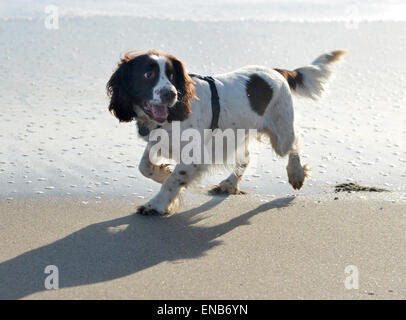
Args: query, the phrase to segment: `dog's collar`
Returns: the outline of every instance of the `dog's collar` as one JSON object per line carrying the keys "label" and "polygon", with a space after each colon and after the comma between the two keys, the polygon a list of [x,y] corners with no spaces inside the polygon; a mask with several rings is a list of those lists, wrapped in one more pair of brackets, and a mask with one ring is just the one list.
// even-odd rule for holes
{"label": "dog's collar", "polygon": [[139,126],[138,129],[139,134],[144,137],[145,136],[147,136],[150,132],[149,128],[148,128],[144,126]]}
{"label": "dog's collar", "polygon": [[[144,125],[144,123],[137,122],[138,130],[139,135],[143,137],[144,137],[148,136],[151,131],[151,130],[148,126]],[[153,130],[163,127],[161,125],[157,125]]]}
{"label": "dog's collar", "polygon": [[213,130],[219,128],[218,124],[220,111],[220,105],[218,93],[215,83],[215,79],[213,77],[209,76],[203,76],[195,74],[189,74],[189,76],[197,78],[205,81],[209,83],[211,94],[211,98],[212,116],[212,120],[210,129]]}

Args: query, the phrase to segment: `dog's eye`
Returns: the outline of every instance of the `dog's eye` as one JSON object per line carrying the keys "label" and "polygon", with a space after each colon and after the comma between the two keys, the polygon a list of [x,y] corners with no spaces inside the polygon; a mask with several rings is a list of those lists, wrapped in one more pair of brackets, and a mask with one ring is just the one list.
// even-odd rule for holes
{"label": "dog's eye", "polygon": [[150,79],[153,78],[155,74],[154,71],[149,71],[145,73],[144,72],[144,76],[146,79]]}

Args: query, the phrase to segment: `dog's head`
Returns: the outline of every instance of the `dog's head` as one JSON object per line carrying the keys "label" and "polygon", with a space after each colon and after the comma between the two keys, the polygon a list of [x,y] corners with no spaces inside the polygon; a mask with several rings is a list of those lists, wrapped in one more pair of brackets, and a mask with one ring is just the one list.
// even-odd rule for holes
{"label": "dog's head", "polygon": [[134,120],[140,120],[144,121],[149,120],[159,123],[169,122],[177,120],[182,121],[188,117],[191,111],[191,101],[195,96],[194,82],[187,73],[184,65],[180,60],[173,56],[162,53],[156,50],[151,50],[143,53],[130,52],[126,53],[121,59],[116,70],[111,77],[107,84],[107,92],[110,99],[109,111],[121,121],[128,122]]}

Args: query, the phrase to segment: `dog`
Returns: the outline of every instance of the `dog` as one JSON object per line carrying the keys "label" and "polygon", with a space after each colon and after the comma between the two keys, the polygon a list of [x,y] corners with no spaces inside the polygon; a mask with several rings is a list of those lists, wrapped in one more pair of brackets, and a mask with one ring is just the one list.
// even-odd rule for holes
{"label": "dog", "polygon": [[[282,157],[288,156],[287,173],[289,182],[296,191],[302,187],[309,170],[307,166],[301,164],[298,143],[294,128],[294,114],[292,94],[317,100],[325,93],[326,85],[332,74],[332,65],[340,60],[347,51],[338,50],[323,54],[307,66],[292,70],[267,68],[259,66],[247,66],[232,72],[213,76],[214,89],[207,79],[188,73],[183,62],[175,56],[153,49],[145,52],[131,51],[122,56],[116,69],[107,83],[107,93],[110,100],[108,109],[121,122],[137,121],[139,135],[148,142],[139,165],[140,172],[146,177],[162,184],[159,193],[144,205],[137,208],[137,213],[148,215],[162,215],[174,212],[178,206],[180,192],[208,171],[212,164],[178,161],[172,173],[167,164],[158,165],[151,160],[151,153],[155,143],[149,139],[155,130],[163,130],[170,137],[174,136],[173,126],[176,122],[181,133],[192,128],[203,135],[204,130],[211,128],[214,116],[213,95],[221,107],[216,127],[221,130],[256,129],[259,134],[268,138],[276,154]],[[248,142],[244,141],[243,157],[236,156],[231,175],[212,189],[212,193],[241,194],[239,184],[249,163],[249,153]],[[173,159],[174,150],[170,143],[166,150],[166,158]]]}

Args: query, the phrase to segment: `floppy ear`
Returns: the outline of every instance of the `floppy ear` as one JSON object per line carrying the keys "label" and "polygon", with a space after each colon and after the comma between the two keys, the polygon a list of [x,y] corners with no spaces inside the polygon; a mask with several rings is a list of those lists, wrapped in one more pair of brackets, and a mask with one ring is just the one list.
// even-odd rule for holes
{"label": "floppy ear", "polygon": [[173,56],[168,56],[168,59],[170,59],[174,68],[174,84],[178,92],[178,101],[173,107],[169,109],[168,122],[175,121],[182,121],[188,118],[189,115],[192,111],[191,106],[193,98],[197,98],[194,85],[195,83],[186,71],[186,69],[182,61]]}
{"label": "floppy ear", "polygon": [[113,74],[108,82],[106,86],[107,94],[110,99],[109,107],[109,111],[121,122],[129,122],[133,120],[133,118],[137,116],[133,109],[133,105],[132,100],[128,94],[128,92],[126,89],[126,82],[127,76],[129,72],[129,67],[128,62],[122,59],[118,66],[117,70]]}

